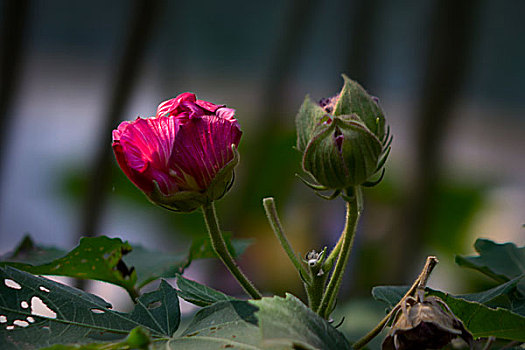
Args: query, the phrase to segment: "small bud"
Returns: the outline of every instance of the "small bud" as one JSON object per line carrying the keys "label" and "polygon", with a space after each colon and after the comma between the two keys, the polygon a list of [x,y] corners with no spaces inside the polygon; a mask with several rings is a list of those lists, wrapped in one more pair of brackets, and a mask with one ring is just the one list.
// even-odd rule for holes
{"label": "small bud", "polygon": [[374,185],[369,180],[382,169],[387,156],[391,139],[385,131],[385,120],[384,115],[375,98],[371,96],[357,83],[343,75],[345,83],[340,93],[334,97],[322,99],[319,103],[315,103],[307,96],[296,118],[297,134],[297,147],[303,154],[302,164],[303,170],[312,176],[319,185],[312,185],[317,190],[330,190],[341,191],[357,185]]}
{"label": "small bud", "polygon": [[401,311],[394,320],[394,323],[382,345],[383,350],[433,349],[440,349],[452,341],[451,340],[459,336],[470,345],[473,341],[472,336],[465,328],[462,322],[455,316],[447,305],[439,298],[432,296],[424,298],[419,298],[409,297],[401,307]]}
{"label": "small bud", "polygon": [[322,264],[325,258],[327,249],[326,247],[320,252],[315,251],[317,250],[313,250],[307,253],[305,257],[305,261],[308,265],[309,268],[313,275],[319,276],[323,276],[324,272],[322,268]]}

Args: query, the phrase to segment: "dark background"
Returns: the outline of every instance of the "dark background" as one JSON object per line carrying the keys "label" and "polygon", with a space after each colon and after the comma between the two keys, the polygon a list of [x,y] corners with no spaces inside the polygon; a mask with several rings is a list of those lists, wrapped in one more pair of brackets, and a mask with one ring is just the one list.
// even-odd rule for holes
{"label": "dark background", "polygon": [[[176,215],[154,206],[121,174],[111,153],[111,131],[121,121],[154,115],[158,103],[189,90],[199,98],[234,108],[244,133],[240,148],[241,160],[233,190],[217,204],[223,227],[238,237],[257,238],[240,263],[263,291],[280,294],[289,290],[302,296],[300,283],[265,220],[261,202],[263,197],[274,196],[291,242],[300,254],[332,244],[343,226],[344,204],[340,198],[329,203],[317,197],[293,175],[300,171],[300,155],[295,149],[294,117],[306,93],[317,99],[334,95],[342,86],[341,72],[360,82],[370,93],[379,97],[395,138],[385,178],[379,187],[365,191],[365,206],[341,299],[369,296],[371,286],[388,283],[405,284],[414,278],[427,254],[437,254],[442,262],[433,276],[432,285],[451,292],[468,292],[489,282],[475,279],[453,265],[454,253],[470,254],[475,237],[525,244],[523,224],[525,208],[525,88],[524,1],[419,0],[405,1],[368,0],[286,1],[138,1],[0,0],[1,89],[0,94],[0,255],[14,248],[25,233],[30,233],[39,243],[71,249],[82,235],[109,235],[163,251],[184,251],[193,237],[205,234],[200,214]],[[187,276],[231,293],[241,292],[217,260],[194,263]],[[115,290],[105,285],[92,287],[110,299]]]}

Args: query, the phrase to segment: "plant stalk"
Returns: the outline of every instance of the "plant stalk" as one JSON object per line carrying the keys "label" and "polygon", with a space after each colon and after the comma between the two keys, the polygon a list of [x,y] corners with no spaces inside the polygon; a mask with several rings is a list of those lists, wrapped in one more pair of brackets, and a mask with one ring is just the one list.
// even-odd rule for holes
{"label": "plant stalk", "polygon": [[246,292],[249,295],[254,299],[261,299],[262,297],[261,293],[257,290],[251,281],[244,275],[228,250],[226,243],[221,233],[219,226],[214,204],[212,201],[202,207],[204,219],[207,227],[213,249],[224,264]]}
{"label": "plant stalk", "polygon": [[266,214],[268,220],[271,226],[273,231],[287,255],[302,279],[307,279],[311,276],[309,273],[297,257],[284,233],[281,223],[278,216],[274,200],[274,198],[270,197],[263,199],[263,204]]}
{"label": "plant stalk", "polygon": [[[347,208],[346,217],[346,223],[342,235],[341,243],[337,260],[334,270],[331,276],[317,312],[321,316],[328,319],[337,296],[352,247],[356,229],[361,210],[359,203],[361,202],[361,191],[360,187],[354,187],[352,195],[346,203]],[[337,244],[335,250],[337,249]]]}

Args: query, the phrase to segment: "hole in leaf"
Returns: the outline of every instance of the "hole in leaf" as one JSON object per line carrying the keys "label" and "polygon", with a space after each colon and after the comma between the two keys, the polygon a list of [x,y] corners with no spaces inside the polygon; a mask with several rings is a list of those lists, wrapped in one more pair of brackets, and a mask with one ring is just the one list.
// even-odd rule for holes
{"label": "hole in leaf", "polygon": [[18,290],[22,288],[18,283],[13,280],[9,279],[5,279],[4,282],[7,287],[15,289],[19,289]]}
{"label": "hole in leaf", "polygon": [[33,296],[31,299],[31,313],[34,315],[46,317],[51,318],[56,318],[56,313],[47,306],[39,297]]}
{"label": "hole in leaf", "polygon": [[16,320],[13,322],[13,326],[14,325],[21,327],[25,327],[24,328],[30,325],[29,324],[27,321],[21,320]]}
{"label": "hole in leaf", "polygon": [[35,319],[33,317],[29,316],[25,319],[30,323],[34,323],[35,321]]}
{"label": "hole in leaf", "polygon": [[155,309],[161,306],[163,304],[159,301],[154,301],[156,302],[152,302],[147,305],[147,308],[150,309]]}
{"label": "hole in leaf", "polygon": [[89,261],[86,259],[81,259],[81,263],[86,263]]}
{"label": "hole in leaf", "polygon": [[21,307],[25,309],[29,307],[28,303],[26,301],[22,301],[21,303]]}
{"label": "hole in leaf", "polygon": [[50,291],[50,290],[42,286],[39,287],[39,288],[41,291],[49,293]]}
{"label": "hole in leaf", "polygon": [[105,311],[98,309],[92,308],[94,309],[89,310],[92,312],[96,314],[103,314]]}
{"label": "hole in leaf", "polygon": [[7,321],[7,319],[5,315],[0,315],[0,323],[6,323]]}

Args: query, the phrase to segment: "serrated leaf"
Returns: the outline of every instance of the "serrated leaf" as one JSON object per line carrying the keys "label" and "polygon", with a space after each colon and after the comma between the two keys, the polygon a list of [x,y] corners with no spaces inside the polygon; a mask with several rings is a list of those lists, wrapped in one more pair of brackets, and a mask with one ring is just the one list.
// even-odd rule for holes
{"label": "serrated leaf", "polygon": [[294,296],[287,293],[285,298],[276,296],[271,298],[249,301],[260,309],[256,314],[265,344],[284,346],[290,349],[350,349],[349,344],[343,335],[339,332],[324,319],[315,313]]}
{"label": "serrated leaf", "polygon": [[222,301],[226,301],[239,300],[216,290],[206,286],[194,281],[187,279],[182,276],[178,274],[177,277],[178,295],[185,300],[196,305],[201,306],[208,306],[217,302]]}
{"label": "serrated leaf", "polygon": [[505,282],[517,277],[525,275],[525,247],[518,247],[512,243],[499,244],[487,239],[478,239],[474,246],[479,255],[470,257],[456,256],[456,263],[461,266],[471,268],[479,271],[499,282]]}
{"label": "serrated leaf", "polygon": [[[499,291],[501,293],[505,290],[509,290],[509,286],[499,286],[490,290],[480,293],[469,295],[453,296],[443,292],[429,289],[427,287],[428,294],[440,297],[451,309],[456,316],[463,321],[466,328],[471,332],[474,337],[484,337],[493,336],[504,339],[520,341],[525,341],[525,317],[500,307],[494,309],[476,301],[469,301],[465,298],[471,298],[471,300],[484,300],[488,302],[495,300]],[[405,286],[381,286],[373,288],[372,294],[375,299],[385,302],[391,308],[398,303],[407,291],[409,287]],[[518,281],[513,281],[515,287]]]}
{"label": "serrated leaf", "polygon": [[80,344],[103,340],[123,339],[134,327],[142,326],[156,338],[169,338],[178,327],[180,319],[180,314],[176,290],[165,281],[161,282],[158,290],[145,294],[138,299],[134,310],[130,314],[111,310],[111,304],[96,296],[68,286],[9,267],[0,268],[0,341],[3,350],[18,349],[34,349],[55,344]]}
{"label": "serrated leaf", "polygon": [[37,247],[33,244],[28,244],[26,238],[16,250],[14,254],[3,257],[0,266],[10,266],[34,274],[67,276],[82,279],[94,279],[118,285],[130,292],[133,291],[136,280],[136,273],[123,262],[122,257],[133,249],[130,245],[118,238],[102,237],[87,237],[81,238],[79,245],[68,253],[50,261],[46,259],[57,256],[59,251],[52,248],[43,248]]}

